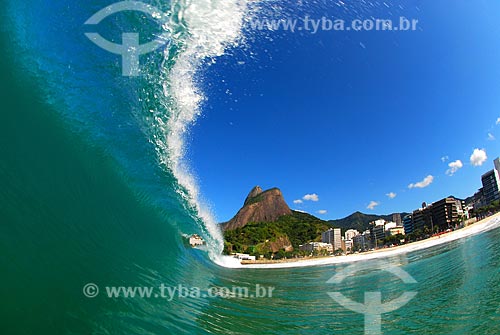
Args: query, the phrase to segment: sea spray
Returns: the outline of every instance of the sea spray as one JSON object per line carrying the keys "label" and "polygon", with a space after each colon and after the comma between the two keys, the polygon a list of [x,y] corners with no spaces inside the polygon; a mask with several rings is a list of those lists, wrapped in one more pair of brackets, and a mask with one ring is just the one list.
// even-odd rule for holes
{"label": "sea spray", "polygon": [[174,39],[165,52],[161,75],[163,92],[161,104],[167,114],[155,113],[153,128],[157,129],[153,141],[161,163],[172,171],[178,183],[177,191],[186,201],[191,212],[201,220],[200,227],[207,243],[210,257],[215,261],[220,255],[223,248],[223,237],[212,212],[201,197],[196,179],[185,158],[185,137],[189,127],[200,114],[200,105],[204,98],[195,79],[196,73],[207,61],[223,55],[227,48],[238,46],[242,40],[242,32],[245,20],[249,12],[249,0],[180,0],[171,2],[170,23],[165,29],[170,30]]}

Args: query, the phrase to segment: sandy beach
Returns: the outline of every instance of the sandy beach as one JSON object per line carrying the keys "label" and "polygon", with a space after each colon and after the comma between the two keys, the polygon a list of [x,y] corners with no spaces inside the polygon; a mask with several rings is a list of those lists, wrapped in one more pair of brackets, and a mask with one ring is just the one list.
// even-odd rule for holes
{"label": "sandy beach", "polygon": [[334,264],[347,263],[387,257],[424,249],[475,235],[500,227],[500,213],[477,222],[462,229],[427,239],[395,247],[376,250],[358,254],[352,254],[344,256],[331,256],[327,257],[289,260],[281,262],[269,263],[263,263],[241,264],[240,261],[230,256],[222,256],[216,263],[224,267],[233,268],[263,268],[267,269],[276,268],[288,268],[327,265]]}

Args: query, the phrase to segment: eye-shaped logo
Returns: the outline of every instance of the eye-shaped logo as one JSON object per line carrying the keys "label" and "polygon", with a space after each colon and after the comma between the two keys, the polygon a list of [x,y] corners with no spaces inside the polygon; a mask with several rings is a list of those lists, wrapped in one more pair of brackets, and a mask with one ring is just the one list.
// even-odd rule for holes
{"label": "eye-shaped logo", "polygon": [[[149,53],[153,51],[167,43],[169,34],[165,33],[162,34],[154,40],[141,45],[139,43],[139,33],[122,33],[122,44],[117,44],[104,39],[99,33],[85,33],[86,36],[94,43],[103,49],[114,54],[118,54],[122,56],[122,74],[125,76],[139,76],[139,55]],[[85,22],[86,25],[97,25],[105,18],[113,14],[124,11],[138,11],[149,15],[162,24],[166,23],[165,19],[166,15],[153,6],[141,2],[133,1],[122,1],[106,7],[96,13]]]}
{"label": "eye-shaped logo", "polygon": [[[339,292],[328,292],[329,296],[342,306],[357,313],[364,314],[365,318],[365,334],[374,335],[382,334],[381,327],[381,315],[392,312],[404,306],[417,295],[417,292],[405,292],[399,297],[391,301],[382,303],[382,294],[379,290],[375,292],[365,292],[364,300],[364,304],[351,300]],[[415,284],[417,283],[411,275],[402,269],[395,266],[387,262],[381,261],[375,261],[365,264],[354,264],[345,268],[328,280],[327,283],[339,284],[348,277],[364,270],[379,270],[391,273],[400,279],[404,284]]]}

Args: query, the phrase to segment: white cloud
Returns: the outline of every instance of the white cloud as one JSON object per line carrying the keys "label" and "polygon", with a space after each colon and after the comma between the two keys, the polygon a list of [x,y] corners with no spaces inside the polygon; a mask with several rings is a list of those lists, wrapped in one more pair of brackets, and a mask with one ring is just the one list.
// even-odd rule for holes
{"label": "white cloud", "polygon": [[457,160],[448,164],[449,168],[446,172],[447,175],[452,176],[460,169],[463,167],[463,164],[461,160]]}
{"label": "white cloud", "polygon": [[300,213],[304,213],[308,214],[306,211],[298,209],[293,209],[293,211],[300,212]]}
{"label": "white cloud", "polygon": [[387,193],[386,196],[390,198],[391,199],[392,199],[396,198],[397,194],[393,192],[389,192],[391,193]]}
{"label": "white cloud", "polygon": [[496,121],[496,125],[500,125],[500,116]]}
{"label": "white cloud", "polygon": [[482,166],[483,164],[487,159],[487,155],[485,150],[483,149],[479,149],[475,148],[470,158],[470,161],[473,166]]}
{"label": "white cloud", "polygon": [[429,175],[426,177],[421,181],[416,183],[412,183],[408,185],[409,190],[410,189],[417,188],[423,188],[427,187],[433,182],[434,178],[432,175]]}
{"label": "white cloud", "polygon": [[319,201],[319,198],[317,194],[313,193],[314,194],[308,194],[304,195],[302,199],[306,201],[311,201],[315,202]]}
{"label": "white cloud", "polygon": [[491,141],[495,141],[495,139],[496,139],[494,135],[490,133],[488,133],[488,140]]}
{"label": "white cloud", "polygon": [[376,209],[374,208],[380,205],[380,203],[376,201],[371,201],[367,207],[367,209],[372,210]]}
{"label": "white cloud", "polygon": [[327,213],[327,210],[318,210],[318,212],[316,213],[323,215]]}
{"label": "white cloud", "polygon": [[300,199],[297,199],[292,202],[295,204],[301,204],[304,202]]}
{"label": "white cloud", "polygon": [[441,160],[443,163],[446,162],[448,159],[449,161],[449,156],[443,156],[442,158],[441,156]]}

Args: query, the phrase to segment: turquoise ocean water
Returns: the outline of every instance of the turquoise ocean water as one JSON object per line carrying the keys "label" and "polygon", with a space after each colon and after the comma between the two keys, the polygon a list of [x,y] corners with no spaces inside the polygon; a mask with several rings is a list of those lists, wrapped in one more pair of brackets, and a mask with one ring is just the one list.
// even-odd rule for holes
{"label": "turquoise ocean water", "polygon": [[[81,23],[109,3],[96,0],[81,2],[63,0],[53,3],[35,0],[24,2],[6,1],[1,22],[1,57],[0,168],[0,287],[1,334],[363,334],[363,316],[347,310],[335,303],[326,292],[337,290],[359,301],[363,300],[362,291],[381,290],[387,302],[407,289],[400,280],[384,273],[364,273],[333,288],[328,279],[345,265],[289,269],[227,269],[214,263],[220,248],[220,236],[209,213],[199,201],[194,183],[183,161],[183,133],[197,113],[198,96],[193,93],[194,70],[209,58],[221,55],[225,47],[238,43],[239,25],[246,14],[244,6],[233,6],[223,1],[212,1],[210,6],[187,10],[190,1],[150,2],[169,16],[169,38],[163,52],[151,54],[142,59],[144,76],[129,78],[119,76],[120,60],[89,42],[83,34],[91,29]],[[401,267],[418,281],[410,287],[419,294],[406,306],[382,317],[383,334],[500,334],[500,230],[496,230],[430,249],[390,258],[387,262]],[[164,298],[108,298],[103,294],[106,286],[133,286],[158,287],[162,284],[169,286],[199,287],[204,292],[211,287],[256,286],[275,287],[272,297],[260,298],[186,297]],[[118,41],[122,31],[156,32],[158,27],[146,18],[130,14],[105,21],[98,29],[107,38]],[[201,233],[208,241],[208,250],[187,249],[182,234]],[[223,34],[204,13],[216,8],[227,25]],[[96,283],[102,290],[96,298],[86,298],[81,289],[88,283]],[[210,36],[187,34],[188,25],[201,24]]]}

